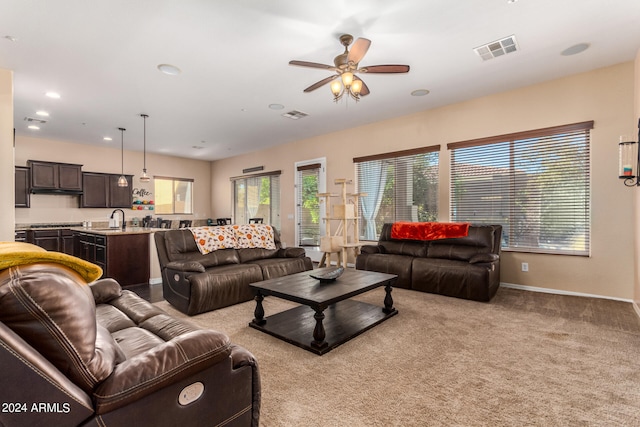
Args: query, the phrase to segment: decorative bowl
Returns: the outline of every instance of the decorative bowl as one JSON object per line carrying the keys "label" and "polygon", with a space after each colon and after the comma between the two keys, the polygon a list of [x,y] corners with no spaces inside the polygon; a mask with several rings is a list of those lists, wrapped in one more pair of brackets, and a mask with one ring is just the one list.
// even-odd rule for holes
{"label": "decorative bowl", "polygon": [[344,271],[344,267],[336,267],[318,274],[310,274],[309,276],[320,281],[322,283],[327,283],[332,282],[342,275]]}

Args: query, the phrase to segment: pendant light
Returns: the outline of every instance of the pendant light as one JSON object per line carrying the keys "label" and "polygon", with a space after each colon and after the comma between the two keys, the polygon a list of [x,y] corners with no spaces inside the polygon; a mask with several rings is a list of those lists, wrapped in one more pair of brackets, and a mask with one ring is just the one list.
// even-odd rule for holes
{"label": "pendant light", "polygon": [[121,174],[118,180],[117,185],[120,187],[126,187],[128,186],[128,182],[125,176],[124,175],[124,170],[123,166],[124,162],[124,157],[123,150],[124,144],[123,139],[124,131],[127,129],[123,128],[118,128],[121,132]]}
{"label": "pendant light", "polygon": [[140,181],[145,183],[150,181],[150,177],[147,175],[146,162],[146,120],[149,116],[146,114],[140,114],[141,117],[143,117],[144,128],[143,132],[143,170],[141,175],[139,179]]}

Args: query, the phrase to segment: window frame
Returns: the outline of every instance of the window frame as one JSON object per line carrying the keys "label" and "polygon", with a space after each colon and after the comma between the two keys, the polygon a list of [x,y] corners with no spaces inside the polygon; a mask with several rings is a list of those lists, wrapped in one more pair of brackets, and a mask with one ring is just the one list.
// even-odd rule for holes
{"label": "window frame", "polygon": [[[238,215],[237,190],[236,182],[240,181],[245,181],[245,186],[248,179],[258,179],[269,178],[270,187],[269,190],[269,212],[270,218],[264,218],[265,223],[269,224],[280,230],[281,220],[280,222],[281,214],[281,180],[282,170],[267,172],[230,177],[231,193],[232,213],[233,223],[238,223],[239,218],[244,216],[247,224],[250,217],[247,202],[244,206],[245,211],[243,215]],[[277,191],[274,193],[273,184],[274,177],[278,179]],[[246,192],[244,197],[246,202],[248,196]]]}
{"label": "window frame", "polygon": [[[154,209],[156,215],[193,215],[194,209],[194,188],[195,180],[192,178],[185,178],[162,176],[154,176],[154,192],[156,193],[154,197],[155,201]],[[165,212],[158,212],[158,189],[157,185],[158,181],[171,181],[172,196],[171,213]],[[189,206],[189,212],[176,212],[176,199],[175,188],[176,182],[185,182],[190,183]]]}
{"label": "window frame", "polygon": [[[409,176],[398,171],[395,167],[402,161],[407,164],[406,160],[413,162],[420,156],[435,153],[437,160],[434,183],[436,187],[434,192],[434,201],[435,207],[431,213],[436,219],[438,215],[438,196],[440,184],[439,180],[440,144],[411,149],[353,158],[355,172],[357,192],[367,193],[367,197],[361,197],[359,209],[362,216],[360,235],[361,240],[378,240],[381,224],[376,223],[385,190],[375,183],[370,184],[361,182],[361,169],[365,163],[375,167],[375,162],[386,161],[393,162],[394,170],[394,185],[396,179],[404,177],[405,189],[411,184],[411,198],[414,203],[413,190],[414,184],[413,175]],[[406,217],[407,205],[398,206],[398,202],[407,201],[408,197],[398,197],[399,190],[394,186],[392,190],[393,196],[393,221],[404,220],[410,220],[406,218],[397,218],[403,215],[403,210]],[[370,204],[368,210],[374,212],[373,222],[375,230],[365,216],[368,209],[364,206],[365,202]],[[373,190],[379,195],[375,199],[371,199],[372,195],[368,194]],[[369,172],[375,175],[375,171]],[[387,185],[386,181],[383,187]]]}
{"label": "window frame", "polygon": [[[594,126],[594,120],[576,123],[452,143],[447,144],[447,149],[451,150],[450,161],[449,194],[450,198],[449,217],[451,221],[466,221],[465,216],[457,217],[455,211],[460,208],[456,203],[455,182],[458,178],[455,161],[455,150],[488,146],[497,146],[495,152],[476,156],[479,160],[494,159],[498,156],[499,144],[509,144],[509,167],[503,171],[508,177],[508,192],[502,192],[500,200],[507,198],[506,204],[508,213],[504,217],[502,251],[585,256],[590,256],[592,227],[591,222],[591,131]],[[569,218],[575,219],[574,223],[583,226],[584,249],[570,248],[568,242],[566,247],[553,247],[547,242],[548,248],[539,240],[536,246],[526,244],[526,235],[519,233],[518,228],[522,221],[522,216],[536,211],[531,206],[539,207],[534,225],[538,233],[537,238],[563,229],[557,223],[549,227],[543,227],[544,208],[551,206],[541,192],[550,184],[556,185],[568,181],[556,178],[541,178],[547,170],[527,174],[522,166],[516,166],[516,162],[526,157],[523,151],[516,154],[516,150],[536,142],[545,143],[543,154],[557,156],[560,151],[583,138],[582,156],[577,154],[559,158],[565,161],[572,160],[577,163],[584,162],[582,178],[576,182],[583,189],[584,199],[578,199],[581,209],[571,209],[575,204],[576,198],[569,198],[560,215],[545,216],[562,223],[571,211],[580,212]],[[523,188],[527,191],[538,190],[538,198],[518,199],[518,194]],[[529,187],[528,184],[532,176],[540,182]],[[488,172],[485,176],[495,180],[501,174],[492,174]],[[522,208],[522,200],[533,200],[532,204]],[[483,191],[479,190],[473,196],[481,197]],[[489,163],[477,167],[490,168]],[[515,236],[513,242],[508,241],[510,236]],[[484,197],[494,197],[492,192]],[[494,216],[499,212],[491,211]],[[550,147],[558,147],[557,151]]]}

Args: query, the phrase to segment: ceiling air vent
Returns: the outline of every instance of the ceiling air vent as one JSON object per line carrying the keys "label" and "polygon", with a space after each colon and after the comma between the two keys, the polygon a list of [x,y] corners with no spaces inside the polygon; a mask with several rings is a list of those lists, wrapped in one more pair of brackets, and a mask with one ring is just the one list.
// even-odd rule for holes
{"label": "ceiling air vent", "polygon": [[492,59],[496,57],[505,55],[514,52],[518,50],[517,42],[515,37],[516,36],[512,35],[493,42],[474,48],[474,50],[484,61]]}
{"label": "ceiling air vent", "polygon": [[283,117],[288,118],[293,120],[297,120],[305,117],[309,115],[308,114],[300,111],[294,110],[291,111],[283,114],[282,115]]}
{"label": "ceiling air vent", "polygon": [[25,117],[24,120],[30,123],[34,123],[45,124],[47,123],[47,121],[39,118],[27,117]]}

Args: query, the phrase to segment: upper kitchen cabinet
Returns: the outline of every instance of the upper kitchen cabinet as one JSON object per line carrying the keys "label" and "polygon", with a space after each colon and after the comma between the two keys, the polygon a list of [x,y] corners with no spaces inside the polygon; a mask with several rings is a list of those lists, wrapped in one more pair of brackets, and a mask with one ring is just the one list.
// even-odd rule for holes
{"label": "upper kitchen cabinet", "polygon": [[80,201],[80,208],[130,208],[132,204],[132,185],[133,175],[125,175],[128,182],[128,187],[120,187],[116,184],[120,175],[91,172],[83,172],[83,192]]}
{"label": "upper kitchen cabinet", "polygon": [[120,176],[111,174],[109,182],[109,207],[114,208],[131,208],[133,200],[132,194],[133,188],[133,175],[125,175],[128,185],[125,187],[118,187],[118,180]]}
{"label": "upper kitchen cabinet", "polygon": [[30,189],[31,193],[56,193],[79,194],[82,192],[82,174],[81,169],[82,165],[28,160],[27,165],[30,169]]}
{"label": "upper kitchen cabinet", "polygon": [[29,189],[30,187],[29,183],[30,179],[30,168],[17,166],[15,169],[15,207],[19,207],[30,208],[30,196]]}

